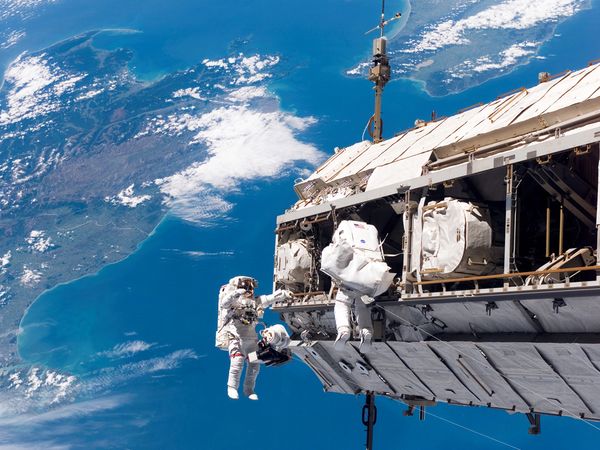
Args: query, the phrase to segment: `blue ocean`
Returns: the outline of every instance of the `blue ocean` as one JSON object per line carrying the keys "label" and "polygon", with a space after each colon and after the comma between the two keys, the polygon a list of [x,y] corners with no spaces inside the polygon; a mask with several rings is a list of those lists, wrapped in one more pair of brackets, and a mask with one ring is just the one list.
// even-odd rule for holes
{"label": "blue ocean", "polygon": [[[17,345],[24,366],[41,367],[71,377],[58,404],[31,412],[6,433],[10,442],[32,442],[42,448],[189,449],[363,449],[364,429],[360,419],[364,398],[325,393],[308,367],[296,360],[279,368],[263,368],[256,387],[261,401],[230,401],[226,395],[227,354],[214,347],[218,288],[231,277],[242,273],[259,279],[258,293],[270,293],[273,267],[275,217],[296,201],[291,174],[278,179],[249,181],[226,198],[234,205],[227,217],[206,225],[192,223],[169,213],[133,253],[96,273],[46,291],[32,304],[22,321]],[[140,80],[151,81],[194,65],[205,58],[219,59],[243,45],[244,51],[281,55],[286,72],[267,85],[280,101],[282,109],[303,117],[314,116],[319,122],[300,138],[327,153],[359,140],[372,109],[372,91],[369,81],[344,75],[346,70],[369,56],[370,37],[363,34],[378,21],[377,2],[320,0],[281,2],[262,0],[228,2],[148,0],[144,3],[108,0],[99,3],[61,2],[29,24],[32,30],[18,45],[0,55],[0,67],[5,67],[23,48],[40,49],[84,31],[106,29],[119,30],[98,36],[93,43],[103,49],[127,48],[134,52],[130,67]],[[438,406],[429,409],[425,421],[403,416],[403,404],[379,398],[375,440],[376,448],[473,449],[596,449],[600,428],[575,419],[544,417],[541,436],[528,436],[526,418],[491,409]],[[559,25],[556,37],[543,45],[538,58],[510,73],[454,95],[431,98],[416,80],[397,79],[386,87],[384,101],[385,135],[410,127],[416,118],[447,115],[479,101],[487,101],[514,88],[535,83],[539,72],[582,67],[600,54],[596,36],[600,14],[597,1],[593,8]],[[387,2],[389,10],[408,8],[404,1]],[[268,313],[265,319],[270,325],[278,321],[277,314]]]}

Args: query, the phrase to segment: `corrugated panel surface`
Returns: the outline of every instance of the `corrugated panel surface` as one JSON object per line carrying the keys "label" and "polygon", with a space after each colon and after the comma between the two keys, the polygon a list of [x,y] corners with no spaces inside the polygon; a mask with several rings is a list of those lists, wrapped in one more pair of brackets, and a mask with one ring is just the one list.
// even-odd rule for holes
{"label": "corrugated panel surface", "polygon": [[537,319],[540,323],[545,331],[551,333],[600,333],[600,303],[597,297],[579,297],[575,298],[564,298],[560,304],[564,306],[555,307],[554,298],[521,301],[524,307],[536,315]]}
{"label": "corrugated panel surface", "polygon": [[453,368],[454,372],[473,392],[479,399],[482,404],[525,412],[529,412],[529,407],[522,398],[500,374],[493,368],[480,350],[473,343],[455,342],[450,345],[444,342],[433,341],[428,344]]}
{"label": "corrugated panel surface", "polygon": [[319,379],[323,385],[324,389],[329,392],[346,393],[351,394],[356,392],[356,386],[350,386],[344,378],[339,376],[338,372],[326,361],[330,359],[321,347],[316,346],[312,348],[302,347],[293,347],[293,352],[303,361],[307,364]]}
{"label": "corrugated panel surface", "polygon": [[369,148],[372,144],[366,141],[363,141],[340,150],[336,153],[321,166],[316,171],[309,179],[316,178],[320,178],[325,181],[329,181],[334,178],[336,174],[360,155]]}
{"label": "corrugated panel surface", "polygon": [[389,382],[397,393],[401,393],[409,395],[415,395],[430,399],[434,398],[435,394],[425,386],[417,376],[406,364],[387,344],[377,342],[373,344],[375,351],[369,353],[368,357],[369,363],[376,367],[381,376]]}
{"label": "corrugated panel surface", "polygon": [[446,401],[450,400],[462,403],[479,403],[479,400],[475,397],[471,391],[467,389],[455,375],[426,344],[418,343],[388,342],[390,346],[394,351],[414,372],[425,385],[435,394],[437,398]]}
{"label": "corrugated panel surface", "polygon": [[[335,351],[333,341],[318,342],[329,354],[331,358],[331,365],[337,372],[348,379],[351,379],[354,384],[365,390],[381,392],[391,392],[389,386],[384,383],[374,370],[370,370],[366,374],[360,367],[371,367],[352,345],[346,345],[345,351],[339,352]],[[350,371],[349,373],[345,371],[340,363],[346,366]]]}
{"label": "corrugated panel surface", "polygon": [[[400,171],[396,178],[396,182],[420,176],[422,165],[429,160],[433,151],[439,148],[439,157],[446,157],[454,153],[460,153],[473,144],[477,147],[479,137],[488,136],[479,143],[484,145],[514,136],[520,136],[545,127],[542,115],[559,112],[560,116],[553,116],[553,120],[564,120],[575,117],[583,111],[577,108],[569,109],[572,105],[588,102],[600,95],[600,64],[595,65],[563,76],[528,89],[522,89],[486,104],[406,132],[378,144],[364,142],[353,145],[335,154],[309,178],[320,178],[327,183],[365,171],[375,169],[372,177],[378,178],[381,182],[371,183],[369,188],[379,187],[402,165],[397,162],[406,160],[411,170]],[[386,172],[385,176],[379,174],[380,170]],[[499,132],[503,129],[507,129],[505,134]],[[493,137],[498,132],[497,140]],[[590,107],[595,110],[596,104]],[[412,164],[408,161],[413,158]],[[526,122],[532,119],[536,121]]]}
{"label": "corrugated panel surface", "polygon": [[548,412],[557,414],[562,413],[569,415],[592,414],[579,397],[543,359],[533,344],[519,343],[486,343],[477,345],[486,355],[488,360],[494,367],[519,393],[534,410]]}
{"label": "corrugated panel surface", "polygon": [[432,305],[432,310],[427,314],[431,317],[435,318],[437,323],[442,324],[446,327],[441,331],[448,333],[464,333],[468,334],[477,333],[534,333],[538,331],[514,302],[496,302],[496,308],[489,315],[486,309],[486,304],[482,302],[464,302],[455,304],[441,303]]}
{"label": "corrugated panel surface", "polygon": [[[410,398],[421,397],[446,402],[495,407],[520,412],[530,411],[576,417],[600,419],[600,344],[505,342],[434,341],[413,343],[401,342],[374,343],[372,351],[365,355],[360,354],[357,343],[353,342],[342,352],[336,352],[331,341],[322,341],[309,348],[297,342],[291,350],[304,360],[308,360],[328,391],[354,393],[372,391],[397,398],[406,396]],[[339,365],[340,360],[348,366],[350,372],[344,372]],[[368,368],[367,372],[358,370],[359,364]],[[318,356],[311,356],[311,351]]]}
{"label": "corrugated panel surface", "polygon": [[563,344],[556,344],[536,344],[536,347],[542,356],[554,369],[580,398],[593,415],[597,416],[600,415],[600,395],[598,395],[598,382],[600,373],[589,358],[581,345]]}

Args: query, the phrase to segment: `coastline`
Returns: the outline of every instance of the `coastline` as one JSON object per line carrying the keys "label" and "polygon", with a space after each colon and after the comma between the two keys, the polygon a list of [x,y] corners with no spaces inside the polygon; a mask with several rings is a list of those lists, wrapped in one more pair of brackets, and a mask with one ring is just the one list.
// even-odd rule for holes
{"label": "coastline", "polygon": [[[168,210],[147,236],[136,244],[136,248],[121,259],[113,261],[102,266],[94,272],[85,274],[77,278],[59,283],[41,292],[25,309],[19,322],[17,333],[17,339],[15,344],[17,357],[19,358],[19,361],[23,361],[19,352],[19,339],[18,337],[21,333],[23,320],[35,302],[45,295],[61,287],[67,286],[71,284],[87,278],[99,276],[103,270],[107,268],[123,262],[131,257],[142,248],[145,242],[153,236],[154,236],[159,227],[172,217]],[[0,366],[0,370],[4,369]]]}

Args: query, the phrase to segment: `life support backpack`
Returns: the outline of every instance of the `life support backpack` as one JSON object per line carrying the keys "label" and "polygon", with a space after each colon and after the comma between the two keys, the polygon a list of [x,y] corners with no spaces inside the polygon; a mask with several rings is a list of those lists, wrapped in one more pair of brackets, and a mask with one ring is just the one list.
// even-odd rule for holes
{"label": "life support backpack", "polygon": [[323,249],[321,257],[321,271],[328,275],[341,286],[349,290],[372,297],[379,295],[386,291],[394,278],[395,274],[390,272],[390,268],[385,262],[376,227],[364,222],[345,220],[340,223],[333,236],[331,244]]}
{"label": "life support backpack", "polygon": [[228,350],[229,342],[230,338],[228,333],[224,329],[226,323],[228,312],[225,308],[222,307],[222,301],[224,297],[234,291],[236,287],[230,284],[226,284],[221,287],[219,292],[218,303],[218,313],[217,328],[215,342],[216,347],[222,350]]}

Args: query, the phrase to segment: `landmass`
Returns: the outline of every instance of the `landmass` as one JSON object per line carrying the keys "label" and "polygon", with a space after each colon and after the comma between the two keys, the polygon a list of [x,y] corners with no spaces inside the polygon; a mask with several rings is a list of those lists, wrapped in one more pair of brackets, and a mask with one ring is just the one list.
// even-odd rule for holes
{"label": "landmass", "polygon": [[[388,51],[395,78],[407,78],[419,81],[431,96],[441,96],[460,92],[507,73],[535,58],[544,58],[538,54],[541,46],[554,36],[557,25],[583,10],[591,8],[591,0],[552,0],[540,2],[521,0],[453,0],[441,2],[436,0],[410,1],[410,10],[402,12],[409,15],[400,31],[393,29],[388,46]],[[365,76],[370,64],[364,60],[346,72],[351,76]]]}
{"label": "landmass", "polygon": [[6,366],[18,360],[16,341],[23,312],[44,290],[98,271],[102,267],[126,257],[148,236],[168,211],[203,225],[220,220],[232,206],[227,194],[237,191],[241,183],[265,177],[281,176],[317,163],[323,156],[312,146],[297,139],[297,135],[315,122],[311,117],[297,117],[280,110],[278,99],[269,92],[265,84],[278,74],[279,56],[248,54],[237,51],[220,60],[204,60],[196,66],[150,82],[139,82],[127,66],[133,54],[127,49],[107,51],[94,47],[94,37],[102,31],[94,31],[72,38],[36,53],[22,53],[6,70],[0,92],[0,338],[0,365]]}

